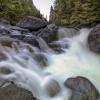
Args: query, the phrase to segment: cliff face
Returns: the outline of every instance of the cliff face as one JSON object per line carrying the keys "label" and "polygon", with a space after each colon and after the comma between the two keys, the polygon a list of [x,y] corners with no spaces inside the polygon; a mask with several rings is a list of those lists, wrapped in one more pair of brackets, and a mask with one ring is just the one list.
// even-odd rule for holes
{"label": "cliff face", "polygon": [[19,19],[26,15],[30,15],[34,16],[41,17],[40,13],[36,8],[32,2],[32,0],[0,0],[0,18],[3,18],[8,20],[13,24],[15,24],[18,20],[19,22]]}
{"label": "cliff face", "polygon": [[78,24],[85,25],[89,25],[93,23],[100,22],[100,0],[56,0],[54,5],[54,9],[53,10],[51,9],[50,21],[59,25],[65,25]]}

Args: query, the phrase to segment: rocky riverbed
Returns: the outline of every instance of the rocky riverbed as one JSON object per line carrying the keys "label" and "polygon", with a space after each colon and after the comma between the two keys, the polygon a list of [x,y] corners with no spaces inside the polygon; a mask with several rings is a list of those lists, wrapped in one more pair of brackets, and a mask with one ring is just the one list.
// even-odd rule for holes
{"label": "rocky riverbed", "polygon": [[[65,52],[65,49],[70,48],[69,42],[71,41],[64,39],[66,37],[71,38],[74,36],[80,35],[79,34],[79,29],[74,28],[70,27],[69,28],[58,26],[54,24],[50,24],[46,21],[43,19],[36,18],[31,16],[26,16],[17,23],[16,26],[12,26],[7,20],[1,19],[0,22],[0,45],[4,46],[6,48],[7,52],[11,52],[9,51],[10,49],[8,48],[13,48],[20,54],[20,51],[17,50],[20,48],[20,50],[28,49],[31,55],[33,55],[33,58],[39,65],[43,69],[48,66],[49,63],[45,55],[45,53],[49,53],[48,52],[55,54],[60,54]],[[91,81],[86,78],[87,77],[78,76],[75,78],[71,77],[64,82],[65,86],[65,87],[69,88],[72,92],[72,94],[69,100],[97,100],[100,96],[99,92],[91,82]],[[30,91],[18,85],[15,81],[11,81],[6,79],[0,79],[0,100],[9,100],[13,99],[16,100],[36,100]],[[90,29],[91,30],[88,37],[87,44],[89,49],[93,52],[98,54],[99,56],[100,50],[100,24],[98,24],[98,25]],[[54,96],[58,94],[60,92],[60,88],[59,83],[54,80],[51,80],[49,84],[45,84],[47,85],[46,87],[48,92],[50,96]],[[0,73],[1,75],[4,74],[8,75],[13,72],[5,67],[0,67]],[[8,59],[6,54],[1,51],[0,56],[0,62],[5,61]],[[21,52],[22,54],[20,55],[24,57],[23,58],[27,60],[28,58],[24,54],[24,52]],[[22,63],[18,61],[18,63],[20,63],[21,64]],[[23,42],[25,43],[23,46]],[[44,54],[42,53],[40,52],[44,52]],[[22,46],[21,44],[22,42]],[[33,49],[34,47],[34,51]]]}

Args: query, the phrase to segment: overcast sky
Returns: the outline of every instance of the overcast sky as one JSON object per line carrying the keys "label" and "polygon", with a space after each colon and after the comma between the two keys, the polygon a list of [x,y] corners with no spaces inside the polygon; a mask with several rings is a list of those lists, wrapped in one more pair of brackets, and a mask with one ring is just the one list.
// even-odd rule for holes
{"label": "overcast sky", "polygon": [[44,16],[44,17],[48,16],[46,17],[49,18],[50,8],[52,4],[53,6],[53,2],[56,0],[33,0],[34,4],[40,11]]}

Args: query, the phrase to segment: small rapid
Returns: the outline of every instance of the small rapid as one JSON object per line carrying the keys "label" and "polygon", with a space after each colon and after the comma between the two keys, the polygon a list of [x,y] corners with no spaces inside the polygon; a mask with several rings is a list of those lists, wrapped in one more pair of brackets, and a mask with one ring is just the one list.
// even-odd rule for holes
{"label": "small rapid", "polygon": [[[64,51],[64,52],[60,54],[55,54],[53,51],[52,53],[50,48],[40,39],[43,43],[48,51],[49,52],[44,52],[40,51],[36,48],[24,43],[18,43],[20,44],[13,43],[13,48],[8,47],[4,46],[1,43],[0,48],[0,55],[2,54],[3,57],[7,59],[5,59],[0,61],[0,79],[3,79],[8,80],[14,82],[22,87],[26,88],[27,89],[32,92],[35,97],[40,100],[69,100],[69,98],[71,94],[71,90],[70,90],[64,86],[64,82],[69,78],[71,77],[82,76],[88,78],[95,86],[100,93],[100,84],[99,86],[100,80],[100,71],[99,73],[100,67],[100,56],[90,51],[87,44],[87,38],[91,29],[81,29],[79,34],[73,37],[65,37],[58,41],[61,43],[65,43],[68,44],[69,46],[70,47],[66,49],[62,47],[62,48]],[[34,57],[34,53],[37,54],[42,54],[47,60],[47,65],[44,67],[39,64]],[[43,45],[40,46],[43,47]]]}

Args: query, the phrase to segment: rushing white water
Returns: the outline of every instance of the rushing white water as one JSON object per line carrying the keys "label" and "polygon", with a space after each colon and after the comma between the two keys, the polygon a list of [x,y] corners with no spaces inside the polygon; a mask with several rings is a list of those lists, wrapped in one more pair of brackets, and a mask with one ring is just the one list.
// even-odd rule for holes
{"label": "rushing white water", "polygon": [[[33,58],[31,53],[30,53],[28,49],[21,49],[20,46],[17,47],[17,50],[15,50],[16,48],[9,48],[1,46],[0,47],[0,52],[5,54],[8,58],[8,60],[1,61],[0,64],[0,78],[6,79],[14,82],[31,91],[35,97],[36,96],[39,100],[68,100],[69,97],[71,92],[70,91],[70,90],[64,87],[64,82],[67,78],[72,77],[79,76],[83,76],[89,79],[95,86],[98,90],[100,93],[100,84],[99,86],[100,80],[100,56],[92,52],[88,49],[87,41],[87,37],[90,30],[88,29],[81,29],[79,35],[72,38],[68,38],[70,48],[65,50],[65,53],[60,54],[58,55],[50,53],[42,53],[47,57],[48,61],[48,66],[44,68],[41,68],[38,64]],[[49,85],[51,88],[56,88],[56,90],[58,89],[57,95],[56,96],[52,96],[48,95],[51,94],[48,92],[52,92],[56,91],[49,88],[48,90]],[[55,85],[50,81],[55,80],[56,80],[60,87],[56,84]],[[10,70],[10,73],[3,73],[6,72],[2,70],[6,69],[4,70]],[[34,49],[33,47],[29,47],[33,50]],[[37,52],[35,48],[35,53],[36,51],[38,54],[38,50]],[[54,86],[50,86],[50,83],[52,85],[54,85]],[[67,39],[66,37],[65,41]]]}

